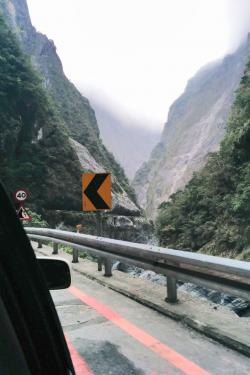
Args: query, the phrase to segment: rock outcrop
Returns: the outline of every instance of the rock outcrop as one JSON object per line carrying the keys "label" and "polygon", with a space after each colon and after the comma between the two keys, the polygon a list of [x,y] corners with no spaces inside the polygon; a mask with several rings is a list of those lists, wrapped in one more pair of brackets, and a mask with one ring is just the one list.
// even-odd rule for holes
{"label": "rock outcrop", "polygon": [[[140,216],[140,209],[136,205],[136,204],[131,201],[126,192],[115,176],[112,176],[112,187],[113,185],[112,197],[113,213],[118,213],[125,215],[133,215]],[[70,141],[72,146],[76,153],[83,170],[89,170],[96,173],[101,173],[105,172],[103,166],[97,163],[86,147],[75,141],[71,137]]]}

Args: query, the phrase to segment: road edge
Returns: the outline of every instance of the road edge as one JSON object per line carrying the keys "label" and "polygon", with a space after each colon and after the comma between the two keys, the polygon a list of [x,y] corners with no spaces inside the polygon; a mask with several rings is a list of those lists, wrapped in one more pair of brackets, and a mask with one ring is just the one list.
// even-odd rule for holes
{"label": "road edge", "polygon": [[216,341],[250,358],[250,345],[241,342],[236,338],[221,330],[210,325],[187,316],[186,315],[174,312],[168,309],[168,304],[164,307],[160,306],[145,298],[139,296],[132,292],[127,291],[114,285],[109,284],[105,279],[101,280],[94,275],[92,275],[85,271],[80,270],[72,263],[72,269],[77,272],[90,279],[97,282],[102,285],[123,295],[133,300],[158,312],[172,319],[181,323],[185,326],[191,328]]}
{"label": "road edge", "polygon": [[[111,284],[108,277],[98,277],[85,271],[86,270],[79,269],[79,263],[71,263],[71,268],[76,272],[81,274],[87,278],[96,282],[127,297],[162,314],[176,321],[180,322],[184,326],[192,329],[219,343],[224,345],[229,348],[234,350],[250,358],[250,343],[241,342],[236,336],[232,335],[226,331],[205,323],[199,320],[181,313],[171,310],[167,303],[163,306],[155,303],[146,298],[143,298],[135,293],[123,289],[118,286]],[[42,249],[36,249],[35,251],[43,255],[49,255]]]}

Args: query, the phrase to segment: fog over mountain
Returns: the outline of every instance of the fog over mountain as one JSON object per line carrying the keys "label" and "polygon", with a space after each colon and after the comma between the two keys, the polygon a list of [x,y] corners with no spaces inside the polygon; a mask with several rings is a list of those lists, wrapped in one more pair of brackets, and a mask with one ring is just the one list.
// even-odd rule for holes
{"label": "fog over mountain", "polygon": [[229,45],[228,52],[233,52],[243,43],[247,35],[250,31],[250,0],[228,0],[227,11],[225,15],[228,19],[228,27]]}
{"label": "fog over mountain", "polygon": [[153,129],[147,126],[143,128],[143,123],[138,122],[136,119],[132,119],[127,115],[120,113],[116,113],[111,104],[109,106],[108,102],[103,102],[98,98],[91,97],[91,106],[94,108],[100,131],[100,134],[106,147],[113,153],[115,157],[120,163],[124,169],[128,177],[132,180],[136,172],[143,162],[148,159],[152,150],[160,139],[160,132],[159,128]]}
{"label": "fog over mountain", "polygon": [[40,0],[28,0],[31,16],[38,29],[54,41],[63,64],[65,73],[77,88],[83,88],[84,97],[90,98],[93,91],[108,99],[108,103],[112,103],[111,108],[139,119],[146,124],[148,122],[161,130],[166,119],[170,105],[184,91],[187,80],[194,75],[197,70],[208,62],[220,58],[239,44],[247,24],[249,24],[250,4],[249,0],[156,0],[128,0],[124,1],[108,0],[83,0],[63,1]]}

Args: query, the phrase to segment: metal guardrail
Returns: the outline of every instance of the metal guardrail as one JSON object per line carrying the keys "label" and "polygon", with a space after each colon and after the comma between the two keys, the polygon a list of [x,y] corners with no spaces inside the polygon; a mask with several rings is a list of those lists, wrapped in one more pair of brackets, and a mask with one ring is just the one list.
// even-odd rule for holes
{"label": "metal guardrail", "polygon": [[42,242],[53,241],[53,254],[58,253],[58,244],[66,245],[73,248],[73,258],[72,262],[78,262],[78,251],[87,252],[99,258],[98,267],[98,271],[102,270],[100,258],[104,264],[105,271],[104,276],[112,276],[112,261],[116,260],[161,274],[167,276],[167,296],[166,301],[171,302],[177,302],[177,281],[188,282],[237,297],[250,301],[250,262],[246,262],[225,258],[212,256],[142,244],[76,233],[58,230],[43,228],[33,228],[27,227],[26,232],[31,240],[38,241],[38,247],[42,247]]}

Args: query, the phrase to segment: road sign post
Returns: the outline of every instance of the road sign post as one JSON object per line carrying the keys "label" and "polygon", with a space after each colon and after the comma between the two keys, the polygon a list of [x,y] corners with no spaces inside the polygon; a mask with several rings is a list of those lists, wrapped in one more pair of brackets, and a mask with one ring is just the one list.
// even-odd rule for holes
{"label": "road sign post", "polygon": [[[96,220],[97,236],[102,236],[102,211],[109,210],[113,209],[112,208],[111,177],[111,173],[86,173],[82,175],[82,192],[83,190],[82,199],[83,211],[89,211],[96,212]],[[112,276],[112,263],[107,259],[98,258],[98,271],[102,271],[102,263],[104,262],[105,271],[104,276]]]}
{"label": "road sign post", "polygon": [[28,197],[28,190],[23,188],[19,188],[21,189],[16,190],[13,195],[13,198],[15,202],[18,206],[17,210],[16,210],[18,218],[21,220],[32,220],[32,219],[28,213],[24,206],[24,204]]}
{"label": "road sign post", "polygon": [[[97,233],[97,236],[102,236],[102,219],[101,212],[99,211],[97,211],[96,214]],[[103,259],[100,257],[98,257],[98,271],[102,271],[102,267]]]}

